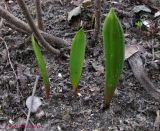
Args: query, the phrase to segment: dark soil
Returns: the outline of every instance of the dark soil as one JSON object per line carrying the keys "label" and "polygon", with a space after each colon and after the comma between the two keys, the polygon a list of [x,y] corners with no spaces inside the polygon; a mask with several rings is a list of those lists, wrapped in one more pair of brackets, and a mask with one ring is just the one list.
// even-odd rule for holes
{"label": "dark soil", "polygon": [[[141,85],[138,80],[134,77],[133,73],[127,60],[126,59],[124,69],[114,97],[108,110],[103,110],[103,95],[104,83],[103,58],[102,41],[98,44],[92,42],[93,31],[93,26],[91,23],[91,17],[94,12],[93,7],[83,9],[81,15],[75,18],[74,21],[69,23],[67,20],[67,12],[71,11],[76,6],[65,0],[60,3],[60,0],[45,0],[42,7],[44,14],[43,18],[44,20],[46,32],[62,38],[68,41],[69,47],[72,39],[75,33],[80,27],[80,23],[82,19],[86,31],[91,30],[87,32],[88,42],[86,54],[85,64],[78,91],[78,96],[74,97],[72,93],[72,89],[69,77],[69,58],[65,59],[54,56],[44,50],[43,53],[46,59],[47,68],[50,75],[51,87],[51,94],[49,99],[46,99],[45,96],[42,83],[42,79],[39,80],[35,96],[41,97],[43,104],[37,112],[31,115],[30,120],[38,127],[37,130],[52,131],[119,131],[149,131],[158,130],[158,128],[160,121],[156,121],[157,117],[157,113],[160,109],[160,102],[151,97]],[[9,28],[4,24],[0,30],[0,35],[5,41],[9,49],[10,58],[18,78],[18,85],[16,83],[15,75],[8,60],[6,48],[4,42],[0,42],[0,130],[13,130],[13,125],[21,125],[25,121],[28,110],[25,104],[26,100],[32,93],[32,88],[35,81],[36,75],[39,75],[38,65],[30,43],[25,43],[27,36]],[[150,79],[158,90],[160,87],[160,65],[153,61],[160,61],[160,57],[152,53],[160,51],[160,46],[158,37],[153,33],[151,36],[147,28],[143,26],[141,30],[135,26],[135,22],[144,14],[135,14],[132,9],[140,3],[131,1],[123,0],[120,2],[113,4],[107,1],[103,1],[102,12],[102,22],[111,5],[118,10],[122,10],[130,14],[129,16],[121,13],[117,13],[122,23],[125,33],[126,45],[141,45],[144,49],[142,56],[144,61],[144,65]],[[14,2],[9,4],[11,12],[16,16],[24,20],[24,18],[16,2]],[[33,0],[29,0],[27,4],[34,18],[35,16],[35,8]],[[154,12],[146,16],[150,16],[154,24],[160,20],[153,18],[155,10],[151,10]],[[44,113],[40,118],[36,116],[39,112]],[[20,91],[20,95],[17,95],[17,89],[19,87]],[[63,77],[58,77],[60,72]],[[19,128],[14,130],[20,130]]]}

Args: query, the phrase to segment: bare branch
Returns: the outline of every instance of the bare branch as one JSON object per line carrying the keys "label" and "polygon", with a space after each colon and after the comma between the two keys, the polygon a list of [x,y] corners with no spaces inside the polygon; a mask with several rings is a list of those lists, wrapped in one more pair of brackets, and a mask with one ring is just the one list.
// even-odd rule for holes
{"label": "bare branch", "polygon": [[24,131],[27,131],[27,126],[30,118],[31,110],[33,105],[33,101],[36,90],[37,84],[38,84],[39,76],[36,76],[35,84],[34,85],[31,98],[31,103],[28,113],[26,122]]}
{"label": "bare branch", "polygon": [[44,30],[43,25],[42,14],[41,1],[39,0],[35,0],[36,10],[37,19],[38,23],[38,26],[40,30]]}
{"label": "bare branch", "polygon": [[16,30],[17,31],[25,34],[29,34],[29,33],[20,28],[17,27],[11,23],[5,21],[5,24],[4,25],[11,28]]}
{"label": "bare branch", "polygon": [[38,29],[37,28],[32,19],[30,14],[29,13],[29,12],[24,1],[22,0],[17,0],[17,2],[22,10],[25,17],[28,22],[28,23],[30,26],[35,36],[45,48],[52,52],[52,53],[57,54],[59,55],[60,53],[60,51],[54,48],[46,41],[45,40]]}
{"label": "bare branch", "polygon": [[100,28],[101,24],[100,26],[101,19],[101,15],[100,17],[101,13],[101,0],[95,0],[95,24],[94,37],[96,43],[99,42],[99,36]]}
{"label": "bare branch", "polygon": [[[7,21],[7,22],[12,24],[14,26],[20,29],[25,30],[21,32],[23,33],[25,31],[26,33],[27,31],[27,34],[31,35],[32,33],[32,31],[30,27],[24,22],[13,15],[5,9],[4,8],[0,6],[0,17],[1,17]],[[47,41],[54,46],[58,47],[59,48],[63,47],[67,45],[67,42],[62,39],[58,37],[52,36],[52,35],[42,31],[40,31],[43,36],[46,40]],[[15,28],[18,32],[19,31],[21,30],[17,30],[15,27],[14,30]]]}
{"label": "bare branch", "polygon": [[27,34],[31,34],[32,32],[28,25],[24,22],[17,18],[5,9],[0,6],[0,17],[4,18],[7,22],[11,23],[17,27],[22,29],[26,31],[27,32],[29,33]]}
{"label": "bare branch", "polygon": [[52,35],[42,31],[40,31],[41,33],[44,37],[49,43],[52,43],[52,45],[58,47],[59,48],[67,46],[67,42],[62,39],[58,37],[52,36]]}

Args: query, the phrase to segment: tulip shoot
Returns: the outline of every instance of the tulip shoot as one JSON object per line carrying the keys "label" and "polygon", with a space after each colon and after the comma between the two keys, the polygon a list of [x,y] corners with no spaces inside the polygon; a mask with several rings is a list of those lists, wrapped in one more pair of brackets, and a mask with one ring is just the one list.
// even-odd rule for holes
{"label": "tulip shoot", "polygon": [[49,96],[50,88],[50,84],[47,71],[45,61],[40,49],[36,41],[35,40],[34,36],[32,34],[32,46],[34,50],[34,52],[36,56],[39,68],[40,68],[40,71],[43,79],[43,83],[45,87],[46,95],[48,98]]}
{"label": "tulip shoot", "polygon": [[109,13],[106,17],[103,26],[103,39],[104,47],[105,65],[105,86],[104,93],[105,105],[108,107],[114,94],[114,92],[120,76],[122,72],[124,60],[124,35],[122,27],[120,22],[114,11],[114,9],[111,9]]}
{"label": "tulip shoot", "polygon": [[73,37],[72,45],[70,53],[70,78],[73,88],[73,92],[76,97],[77,94],[77,90],[81,75],[82,71],[82,69],[84,61],[85,54],[86,42],[86,36],[82,27],[76,34],[74,38]]}

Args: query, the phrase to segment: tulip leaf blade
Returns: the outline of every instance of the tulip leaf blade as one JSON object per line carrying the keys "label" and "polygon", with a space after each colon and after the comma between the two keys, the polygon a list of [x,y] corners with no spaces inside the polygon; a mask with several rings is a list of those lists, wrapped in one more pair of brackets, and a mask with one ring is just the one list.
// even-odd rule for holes
{"label": "tulip leaf blade", "polygon": [[33,35],[32,36],[32,40],[31,38],[32,42],[32,46],[37,60],[41,75],[42,75],[43,81],[44,87],[45,85],[46,96],[49,97],[50,89],[50,84],[48,75],[45,62],[44,58],[41,52],[40,48],[37,43]]}
{"label": "tulip leaf blade", "polygon": [[74,95],[77,95],[77,90],[81,75],[84,61],[85,56],[86,40],[86,36],[83,28],[81,28],[76,34],[74,38],[73,38],[70,54],[70,79],[73,87],[73,91]]}
{"label": "tulip leaf blade", "polygon": [[120,76],[122,72],[124,61],[124,35],[121,23],[120,22],[114,11],[114,9],[111,9],[109,13],[106,17],[103,26],[103,38],[104,48],[105,66],[105,85],[104,94],[105,104],[108,105],[109,105],[112,98],[114,94],[114,92]]}

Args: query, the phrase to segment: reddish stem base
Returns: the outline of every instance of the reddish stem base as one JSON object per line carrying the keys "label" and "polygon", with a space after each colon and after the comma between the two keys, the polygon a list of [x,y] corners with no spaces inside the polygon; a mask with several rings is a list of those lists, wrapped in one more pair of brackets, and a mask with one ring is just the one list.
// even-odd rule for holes
{"label": "reddish stem base", "polygon": [[73,94],[76,98],[77,94],[77,89],[73,89]]}

